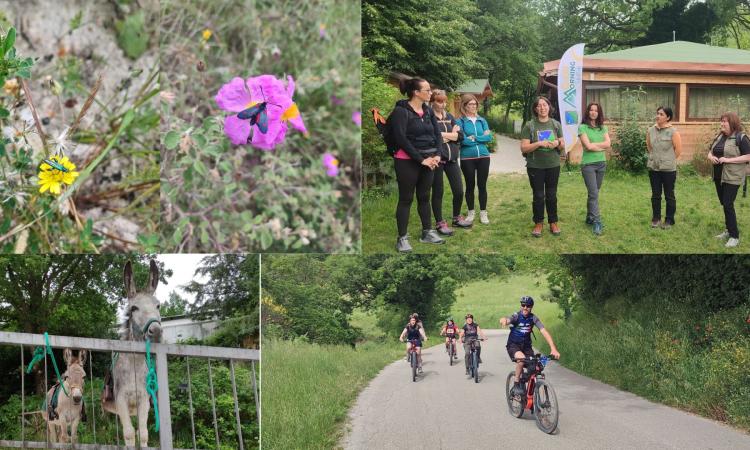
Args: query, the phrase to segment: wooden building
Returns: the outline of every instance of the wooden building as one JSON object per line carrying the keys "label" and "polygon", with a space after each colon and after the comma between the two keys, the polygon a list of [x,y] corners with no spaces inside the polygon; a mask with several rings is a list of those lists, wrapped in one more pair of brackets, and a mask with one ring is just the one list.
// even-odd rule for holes
{"label": "wooden building", "polygon": [[[674,112],[673,124],[681,133],[683,145],[682,162],[690,162],[695,152],[706,152],[710,139],[718,133],[720,114],[726,111],[737,111],[745,124],[750,124],[750,51],[718,47],[683,41],[677,41],[605,53],[600,53],[584,56],[583,77],[583,95],[582,111],[589,102],[599,102],[602,106],[611,137],[615,138],[614,130],[625,111],[628,91],[640,89],[637,112],[645,127],[654,122],[655,112],[659,106],[670,106]],[[539,77],[538,93],[551,97],[556,107],[557,99],[556,83],[559,60],[545,62]],[[578,162],[582,151],[578,142],[571,153],[571,161]]]}
{"label": "wooden building", "polygon": [[494,96],[488,79],[471,79],[461,85],[452,92],[451,98],[452,100],[449,109],[455,116],[460,116],[460,96],[463,94],[472,94],[476,96],[481,106],[484,105],[484,112],[480,112],[480,114],[486,114],[486,111],[489,97]]}

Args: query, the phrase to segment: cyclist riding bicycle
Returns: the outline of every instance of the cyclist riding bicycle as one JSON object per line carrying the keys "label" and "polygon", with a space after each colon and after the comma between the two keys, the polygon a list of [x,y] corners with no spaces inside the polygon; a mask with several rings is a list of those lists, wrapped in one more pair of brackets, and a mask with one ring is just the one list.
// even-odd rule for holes
{"label": "cyclist riding bicycle", "polygon": [[[448,351],[452,338],[454,341],[459,333],[459,329],[452,318],[449,318],[446,323],[443,327],[440,334],[446,337],[446,352]],[[459,358],[454,353],[454,359]]]}
{"label": "cyclist riding bicycle", "polygon": [[534,353],[531,342],[532,327],[536,326],[545,338],[550,347],[550,355],[556,359],[560,359],[560,355],[555,345],[551,335],[544,327],[540,319],[531,312],[534,304],[534,299],[528,295],[521,298],[521,310],[507,317],[501,317],[500,322],[501,326],[513,325],[509,335],[506,347],[511,360],[516,359],[516,363],[513,392],[514,395],[523,395],[524,391],[520,383],[520,379],[524,364],[523,358],[528,357],[533,357]]}
{"label": "cyclist riding bicycle", "polygon": [[410,341],[416,341],[415,344],[418,360],[419,372],[422,373],[422,365],[421,352],[422,342],[427,340],[424,330],[420,323],[417,322],[417,318],[412,315],[407,325],[402,332],[399,339],[402,343],[406,337],[407,342],[407,360],[408,358],[408,354],[411,343]]}
{"label": "cyclist riding bicycle", "polygon": [[465,360],[466,374],[469,375],[469,359],[471,352],[471,342],[476,340],[475,346],[477,350],[478,363],[482,363],[481,356],[481,347],[479,341],[476,341],[480,335],[482,339],[486,339],[483,331],[476,322],[474,323],[472,314],[467,314],[465,317],[466,321],[460,332],[460,337],[465,353]]}

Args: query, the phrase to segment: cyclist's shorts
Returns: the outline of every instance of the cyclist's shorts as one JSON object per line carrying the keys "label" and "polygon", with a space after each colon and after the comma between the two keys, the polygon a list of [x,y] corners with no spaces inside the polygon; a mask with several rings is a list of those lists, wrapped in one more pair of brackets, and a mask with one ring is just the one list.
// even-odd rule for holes
{"label": "cyclist's shorts", "polygon": [[[417,339],[415,343],[416,347],[420,347],[421,349],[422,345],[422,341]],[[407,345],[409,342],[410,341],[407,341]]]}
{"label": "cyclist's shorts", "polygon": [[511,359],[515,358],[515,353],[518,351],[522,351],[526,357],[533,357],[534,355],[533,349],[530,343],[509,343],[505,346]]}

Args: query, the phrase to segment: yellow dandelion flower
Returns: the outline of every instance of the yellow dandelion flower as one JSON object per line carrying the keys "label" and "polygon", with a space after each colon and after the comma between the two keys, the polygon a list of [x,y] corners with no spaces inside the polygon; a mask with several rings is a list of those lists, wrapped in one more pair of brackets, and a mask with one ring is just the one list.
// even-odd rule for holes
{"label": "yellow dandelion flower", "polygon": [[[71,185],[79,175],[79,172],[75,171],[76,167],[67,157],[55,155],[44,161],[39,167],[39,178],[38,185],[40,185],[39,193],[43,193],[48,191],[54,195],[59,195],[62,191],[63,184]],[[49,164],[48,161],[54,163],[54,165]],[[66,169],[61,171],[59,167]]]}
{"label": "yellow dandelion flower", "polygon": [[202,33],[202,37],[203,41],[207,41],[211,38],[212,34],[212,30],[211,30],[207,28],[205,29],[204,29]]}

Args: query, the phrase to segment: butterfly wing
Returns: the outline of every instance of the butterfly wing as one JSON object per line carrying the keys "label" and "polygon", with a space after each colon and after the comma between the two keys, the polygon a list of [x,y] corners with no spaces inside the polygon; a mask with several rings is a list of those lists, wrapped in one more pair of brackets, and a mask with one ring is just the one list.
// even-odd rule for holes
{"label": "butterfly wing", "polygon": [[[260,132],[264,134],[268,131],[268,126],[269,122],[267,113],[266,112],[265,108],[261,110],[257,116],[257,119],[255,124],[257,125]],[[251,123],[252,125],[252,120]]]}
{"label": "butterfly wing", "polygon": [[265,109],[265,104],[261,103],[250,107],[238,113],[238,118],[245,120],[249,119],[251,124],[252,125],[256,123],[258,115]]}

